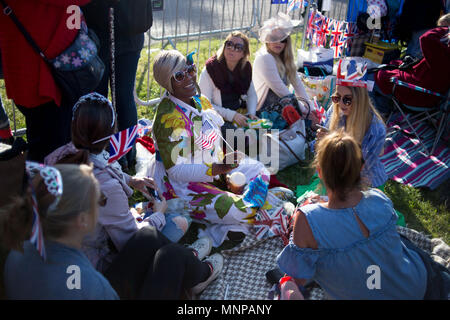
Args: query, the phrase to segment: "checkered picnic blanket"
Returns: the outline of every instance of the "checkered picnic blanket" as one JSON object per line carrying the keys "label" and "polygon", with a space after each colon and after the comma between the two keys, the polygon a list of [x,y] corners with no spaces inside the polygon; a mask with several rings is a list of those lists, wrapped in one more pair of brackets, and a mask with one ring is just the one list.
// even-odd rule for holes
{"label": "checkered picnic blanket", "polygon": [[[265,276],[266,272],[276,267],[276,258],[283,248],[283,242],[279,236],[259,240],[252,236],[247,236],[243,242],[238,246],[229,250],[225,250],[221,252],[224,257],[224,266],[221,274],[218,279],[208,286],[198,298],[202,300],[269,300],[268,294],[272,286],[267,280]],[[425,235],[414,230],[397,226],[398,232],[406,237],[419,247],[431,254],[434,260],[450,268],[450,247],[444,243],[441,239],[431,239]],[[320,287],[316,286],[310,290],[309,300],[322,300],[326,299],[326,294]]]}

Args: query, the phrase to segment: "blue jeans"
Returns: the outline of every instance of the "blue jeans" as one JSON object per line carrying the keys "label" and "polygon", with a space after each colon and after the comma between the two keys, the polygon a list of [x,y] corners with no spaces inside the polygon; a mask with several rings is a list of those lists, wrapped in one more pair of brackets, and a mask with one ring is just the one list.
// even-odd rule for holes
{"label": "blue jeans", "polygon": [[191,217],[189,215],[185,215],[176,213],[167,213],[165,216],[166,220],[166,224],[161,231],[162,234],[168,238],[172,242],[176,243],[182,238],[189,228],[192,221]]}
{"label": "blue jeans", "polygon": [[162,230],[161,229],[161,233],[165,235],[168,239],[175,243],[176,243],[182,238],[189,228],[192,221],[191,217],[188,215],[182,215],[175,213],[166,214],[166,224]]}
{"label": "blue jeans", "polygon": [[[134,89],[137,67],[144,41],[144,33],[139,35],[125,39],[116,39],[115,54],[115,77],[116,97],[117,125],[118,131],[124,130],[136,124],[137,122],[137,108],[134,99]],[[100,38],[101,47],[98,55],[105,64],[105,69],[103,77],[96,91],[106,97],[108,96],[108,85],[111,71],[110,68],[110,50],[109,39]],[[131,162],[135,157],[135,147],[124,158]]]}
{"label": "blue jeans", "polygon": [[[136,75],[137,67],[144,41],[144,33],[129,39],[116,41],[115,68],[116,98],[116,103],[118,119],[118,130],[120,131],[128,128],[137,123],[137,114],[136,105],[134,99],[134,86]],[[104,75],[96,91],[104,96],[108,96],[108,84],[110,76],[110,54],[109,41],[104,42],[105,39],[101,39],[100,57],[105,64],[105,70]]]}

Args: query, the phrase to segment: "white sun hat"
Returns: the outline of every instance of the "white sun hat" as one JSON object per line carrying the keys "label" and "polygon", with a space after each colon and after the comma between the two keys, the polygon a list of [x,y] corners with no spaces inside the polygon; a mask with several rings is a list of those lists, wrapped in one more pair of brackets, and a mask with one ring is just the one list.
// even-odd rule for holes
{"label": "white sun hat", "polygon": [[296,27],[301,24],[301,20],[291,20],[287,14],[278,11],[278,16],[265,21],[263,25],[259,31],[259,39],[261,42],[268,43],[280,42],[286,38],[290,35],[294,27]]}

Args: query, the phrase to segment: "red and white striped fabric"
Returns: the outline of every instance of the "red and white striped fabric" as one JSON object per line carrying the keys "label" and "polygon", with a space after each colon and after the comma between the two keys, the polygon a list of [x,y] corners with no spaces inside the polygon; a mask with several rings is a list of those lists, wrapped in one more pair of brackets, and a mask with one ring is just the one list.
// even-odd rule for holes
{"label": "red and white striped fabric", "polygon": [[202,126],[202,129],[200,135],[195,139],[195,143],[203,150],[209,150],[213,148],[214,144],[218,137],[218,135],[214,127],[214,126],[211,125],[210,121],[206,119]]}

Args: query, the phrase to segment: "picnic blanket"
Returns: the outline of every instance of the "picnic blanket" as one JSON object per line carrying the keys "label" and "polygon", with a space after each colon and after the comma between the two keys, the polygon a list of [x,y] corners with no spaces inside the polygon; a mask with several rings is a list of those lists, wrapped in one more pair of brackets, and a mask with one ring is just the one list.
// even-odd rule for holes
{"label": "picnic blanket", "polygon": [[[383,156],[380,161],[384,164],[386,172],[389,178],[397,182],[414,187],[428,187],[433,190],[450,177],[450,151],[441,138],[433,154],[429,157],[424,154],[422,147],[417,139],[401,130],[397,124],[394,123],[389,125],[392,129],[396,130],[393,135],[387,137]],[[420,122],[415,127],[418,134],[427,148],[431,151],[435,136],[435,130],[430,127],[426,122]]]}
{"label": "picnic blanket", "polygon": [[[225,250],[221,252],[224,257],[224,265],[221,275],[213,282],[208,286],[198,298],[201,300],[269,300],[269,292],[272,286],[266,279],[266,272],[276,267],[276,258],[283,248],[283,242],[279,236],[259,240],[255,237],[250,235],[246,237],[242,243],[236,247],[229,250]],[[450,247],[440,239],[431,239],[425,235],[415,230],[397,226],[398,232],[406,237],[419,247],[429,253],[435,261],[442,264],[448,268],[450,267]],[[326,294],[317,284],[309,292],[308,300],[322,300],[326,299]]]}

